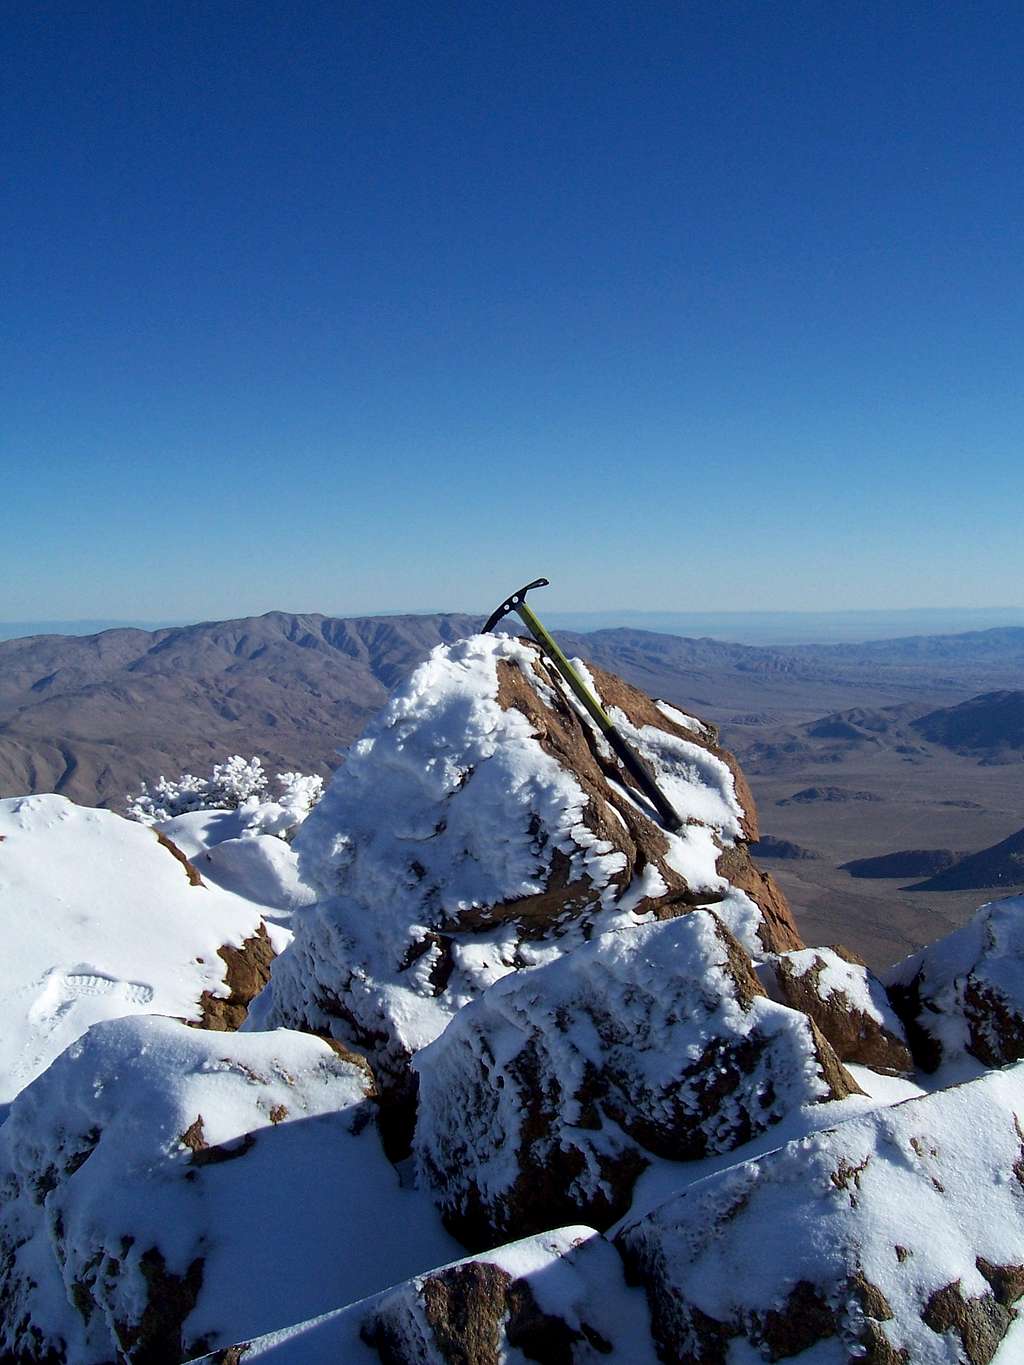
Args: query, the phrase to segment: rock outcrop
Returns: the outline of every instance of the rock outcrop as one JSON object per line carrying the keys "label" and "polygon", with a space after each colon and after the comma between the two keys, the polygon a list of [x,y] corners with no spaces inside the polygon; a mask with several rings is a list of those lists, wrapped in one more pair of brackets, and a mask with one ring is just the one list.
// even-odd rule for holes
{"label": "rock outcrop", "polygon": [[1013,1304],[1024,1292],[1024,1157],[1019,1116],[1024,1105],[1024,1068],[1020,1067],[858,1118],[730,1168],[627,1224],[616,1239],[632,1278],[647,1289],[653,1333],[662,1362],[684,1365],[740,1359],[735,1347],[746,1342],[750,1359],[862,1360],[869,1365],[903,1365],[936,1360],[988,1365],[1015,1318]]}
{"label": "rock outcrop", "polygon": [[411,1104],[413,1055],[438,1036],[461,1008],[508,974],[554,960],[603,932],[681,915],[711,902],[747,949],[758,954],[801,946],[783,897],[769,877],[753,867],[743,844],[758,834],[753,804],[738,766],[706,724],[650,699],[611,675],[591,670],[593,686],[687,822],[677,834],[663,829],[535,646],[509,637],[477,636],[434,652],[372,725],[296,838],[302,876],[319,892],[319,903],[300,917],[295,941],[276,963],[253,1026],[281,1025],[324,1031],[367,1052],[387,1096]]}
{"label": "rock outcrop", "polygon": [[205,1365],[253,1365],[266,1355],[279,1365],[310,1365],[310,1361],[342,1362],[346,1365],[501,1365],[504,1361],[526,1360],[548,1365],[594,1365],[613,1358],[634,1365],[657,1365],[643,1292],[626,1285],[621,1260],[609,1243],[587,1226],[568,1226],[436,1269],[345,1309],[264,1338],[247,1341],[204,1358]]}
{"label": "rock outcrop", "polygon": [[757,970],[771,997],[811,1018],[842,1061],[861,1064],[884,1074],[907,1074],[915,1069],[901,1022],[891,1007],[883,985],[858,957],[839,944],[828,948],[805,949],[780,955],[763,963]]}
{"label": "rock outcrop", "polygon": [[[137,1365],[171,1365],[253,1330],[266,1330],[294,1319],[296,1302],[304,1301],[310,1316],[457,1255],[457,1246],[442,1233],[426,1195],[400,1188],[375,1134],[373,1084],[361,1058],[346,1058],[320,1039],[280,1030],[266,1036],[193,1030],[172,1019],[122,1019],[96,1025],[14,1101],[0,1135],[0,1359],[97,1365],[115,1359]],[[389,1221],[402,1228],[402,1237],[368,1245],[367,1231]]]}
{"label": "rock outcrop", "polygon": [[902,1020],[916,1061],[927,1073],[968,1056],[991,1068],[1024,1059],[1024,896],[984,904],[966,926],[882,973],[891,1001]]}
{"label": "rock outcrop", "polygon": [[603,936],[557,961],[496,983],[481,999],[464,1008],[439,1039],[419,1055],[419,1116],[414,1145],[423,1177],[432,1187],[447,1224],[466,1245],[482,1248],[577,1216],[602,1229],[628,1212],[634,1183],[653,1156],[684,1161],[733,1150],[802,1106],[860,1093],[808,1016],[777,1004],[766,997],[741,946],[714,914],[700,909],[682,918]]}

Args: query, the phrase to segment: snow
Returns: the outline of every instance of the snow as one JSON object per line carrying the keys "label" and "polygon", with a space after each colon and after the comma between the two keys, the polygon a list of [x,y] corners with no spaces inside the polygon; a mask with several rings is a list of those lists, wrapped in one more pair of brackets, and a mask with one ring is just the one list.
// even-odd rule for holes
{"label": "snow", "polygon": [[288,844],[271,834],[222,841],[195,856],[194,861],[202,876],[222,888],[260,905],[265,917],[288,925],[296,912],[313,903],[316,895],[301,879],[296,856]]}
{"label": "snow", "polygon": [[[683,1334],[694,1308],[718,1321],[750,1324],[768,1309],[782,1306],[790,1289],[803,1279],[819,1287],[841,1314],[845,1345],[854,1346],[864,1316],[849,1288],[850,1277],[858,1272],[883,1293],[894,1313],[883,1328],[894,1349],[925,1365],[952,1360],[948,1339],[926,1326],[920,1317],[932,1293],[958,1281],[969,1298],[990,1292],[975,1258],[997,1265],[1021,1264],[1024,1251],[1020,1213],[1021,1191],[1017,1169],[1022,1149],[1017,1117],[1024,1107],[1024,1067],[1016,1066],[955,1088],[882,1109],[796,1141],[699,1182],[642,1217],[627,1221],[618,1238],[630,1259],[654,1268],[654,1287]],[[800,1357],[816,1364],[834,1358],[834,1346],[826,1344]],[[901,1259],[897,1246],[911,1253]]]}
{"label": "snow", "polygon": [[705,736],[709,734],[709,728],[697,718],[682,712],[665,701],[658,699],[654,702],[660,712],[669,720],[678,726],[695,732]]}
{"label": "snow", "polygon": [[[0,1134],[0,1253],[13,1255],[7,1289],[77,1365],[110,1360],[115,1323],[137,1321],[147,1298],[143,1256],[158,1247],[169,1272],[182,1277],[196,1259],[201,1260],[201,1291],[183,1332],[185,1342],[223,1345],[347,1303],[460,1254],[424,1195],[402,1187],[377,1138],[367,1075],[317,1038],[281,1030],[268,1034],[221,1034],[193,1029],[170,1019],[124,1019],[96,1025],[15,1101]],[[182,1139],[199,1118],[204,1142],[225,1148],[228,1158],[199,1165]],[[97,1306],[86,1322],[68,1303],[73,1285],[82,1285]],[[380,1236],[383,1227],[401,1234]]]}
{"label": "snow", "polygon": [[316,893],[300,877],[297,856],[292,846],[279,835],[260,832],[276,823],[268,814],[275,803],[264,803],[254,812],[244,805],[235,809],[201,809],[156,822],[153,827],[172,841],[200,870],[204,879],[260,905],[265,918],[283,925],[289,924],[293,913],[316,901]]}
{"label": "snow", "polygon": [[[575,1332],[584,1325],[611,1346],[613,1357],[637,1365],[657,1365],[657,1358],[649,1337],[647,1309],[642,1292],[625,1284],[621,1262],[613,1248],[590,1227],[569,1225],[437,1268],[437,1275],[471,1264],[492,1264],[528,1286],[541,1312],[557,1317]],[[403,1343],[410,1358],[433,1365],[453,1358],[438,1351],[422,1306],[421,1292],[424,1276],[341,1310],[249,1342],[244,1362],[262,1359],[277,1365],[359,1365],[379,1365],[381,1356],[365,1342],[364,1331],[383,1319]],[[508,1365],[524,1365],[528,1358],[505,1341],[499,1345],[499,1358]],[[585,1348],[572,1359],[606,1359],[606,1351],[585,1352]],[[464,1358],[487,1359],[484,1343],[477,1342],[481,1355]]]}
{"label": "snow", "polygon": [[[699,745],[679,738],[653,726],[635,727],[620,707],[609,708],[609,716],[627,740],[654,769],[660,785],[668,798],[684,818],[698,820],[718,831],[729,843],[741,837],[744,813],[735,792],[735,780],[729,766],[716,755]],[[675,837],[685,844],[687,835],[684,831]]]}
{"label": "snow", "polygon": [[[583,820],[589,798],[575,776],[542,747],[526,715],[498,703],[499,663],[514,665],[536,684],[538,650],[518,639],[487,635],[436,648],[368,729],[294,839],[301,875],[320,899],[298,918],[296,942],[275,964],[270,989],[260,1002],[251,1026],[304,1024],[325,1030],[342,1027],[320,1002],[341,995],[349,1022],[343,1036],[359,1045],[385,1031],[390,1062],[414,1054],[438,1036],[459,1008],[517,967],[540,964],[574,948],[583,938],[583,925],[567,921],[541,944],[521,944],[501,920],[499,907],[546,890],[555,852],[569,859],[569,880],[590,879],[595,903],[585,934],[639,924],[631,908],[658,882],[648,874],[630,889],[619,885],[625,856],[594,834]],[[715,868],[721,848],[741,836],[741,811],[728,765],[704,749],[647,725],[636,730],[620,712],[619,722],[652,765],[678,811],[693,822],[667,837],[667,862],[693,885],[718,895],[728,887]],[[460,931],[467,915],[496,909],[494,930],[478,922],[467,935]],[[440,963],[437,930],[451,946],[450,962]]]}
{"label": "snow", "polygon": [[[146,1317],[153,1261],[196,1291],[177,1347],[159,1343],[149,1358],[169,1361],[248,1339],[245,1357],[289,1365],[380,1360],[365,1334],[377,1321],[439,1363],[424,1284],[447,1267],[486,1262],[527,1283],[541,1311],[607,1340],[613,1358],[654,1365],[649,1313],[690,1341],[702,1331],[696,1311],[729,1325],[722,1365],[752,1365],[766,1357],[757,1335],[801,1280],[819,1287],[839,1330],[799,1354],[810,1365],[839,1365],[863,1352],[864,1308],[852,1275],[873,1284],[893,1309],[877,1326],[893,1349],[924,1365],[962,1359],[956,1336],[928,1327],[922,1316],[933,1293],[957,1282],[968,1299],[990,1293],[979,1265],[1024,1265],[1024,1064],[985,1071],[985,1048],[1003,1062],[1024,1032],[1024,896],[985,905],[965,928],[889,970],[887,982],[920,992],[922,1026],[941,1044],[943,1066],[932,1076],[907,1078],[846,1066],[863,1093],[833,1100],[807,1016],[746,988],[744,948],[767,984],[783,962],[826,1001],[859,1011],[898,1036],[901,1030],[879,983],[826,948],[767,955],[758,906],[717,872],[718,854],[744,834],[732,769],[696,740],[714,732],[664,702],[660,713],[693,741],[611,712],[687,821],[659,863],[632,861],[612,842],[629,821],[595,825],[582,782],[544,746],[527,715],[499,701],[499,679],[519,668],[547,707],[578,706],[557,678],[537,675],[538,650],[511,637],[478,636],[434,651],[367,732],[288,845],[315,794],[311,779],[286,773],[280,802],[266,802],[254,763],[231,759],[217,778],[237,808],[187,810],[157,825],[195,864],[206,883],[198,888],[151,828],[50,795],[0,801],[0,1264],[4,1269],[0,1356],[94,1365],[133,1355],[122,1338]],[[203,993],[226,994],[220,946],[240,944],[264,923],[282,953],[241,1034],[192,1029]],[[335,1034],[371,1054],[380,1084],[419,1078],[415,1157],[392,1166],[379,1142],[375,1085],[360,1060],[291,1025]],[[549,1220],[574,1222],[466,1259],[437,1210],[454,1220],[483,1210],[497,1240]],[[641,907],[668,892],[676,871],[716,904],[658,923]],[[523,923],[516,903],[547,891],[555,868],[589,898]],[[528,1357],[509,1338],[512,1309],[499,1323],[498,1360],[523,1365]],[[1000,1365],[1024,1358],[1024,1327],[1014,1323],[994,1359]],[[210,782],[179,782],[181,802],[210,797]],[[629,1289],[613,1237],[647,1285]],[[540,1168],[554,1193],[538,1212],[535,1185]],[[612,782],[621,802],[642,800]]]}
{"label": "snow", "polygon": [[762,921],[761,911],[751,897],[738,888],[730,887],[724,898],[714,903],[714,913],[733,935],[744,949],[755,962],[765,957],[765,950],[758,931]]}
{"label": "snow", "polygon": [[[847,961],[831,948],[819,947],[788,952],[780,955],[779,962],[784,963],[792,976],[798,979],[810,976],[817,996],[824,1004],[838,994],[842,1008],[865,1016],[898,1038],[903,1038],[903,1027],[890,1005],[881,982],[863,966]],[[761,969],[766,988],[770,989],[771,967]]]}
{"label": "snow", "polygon": [[222,945],[238,946],[258,930],[261,920],[257,906],[215,887],[190,885],[184,866],[159,844],[153,831],[108,811],[78,807],[59,795],[0,799],[0,939],[5,947],[0,979],[0,1102],[9,1101],[93,1023],[123,1015],[162,1014],[198,1020],[201,994],[226,995],[224,962],[216,953]]}
{"label": "snow", "polygon": [[635,1185],[631,1212],[609,1229],[607,1235],[612,1238],[621,1227],[694,1185],[735,1165],[777,1150],[785,1144],[882,1108],[930,1093],[915,1080],[898,1076],[884,1076],[856,1064],[844,1063],[845,1069],[864,1093],[851,1095],[843,1099],[804,1103],[792,1109],[778,1122],[736,1150],[719,1153],[683,1165],[655,1157]]}
{"label": "snow", "polygon": [[153,827],[171,840],[190,859],[225,841],[239,840],[247,829],[248,817],[246,812],[238,809],[203,808],[184,813],[154,823]]}
{"label": "snow", "polygon": [[[680,918],[603,935],[533,972],[506,977],[461,1011],[438,1040],[418,1054],[419,1116],[414,1143],[424,1180],[433,1185],[444,1208],[460,1211],[481,1200],[492,1212],[493,1225],[504,1229],[517,1186],[535,1164],[559,1160],[557,1149],[573,1148],[583,1159],[572,1189],[583,1207],[603,1190],[608,1162],[630,1145],[678,1159],[731,1150],[793,1111],[831,1098],[807,1017],[759,995],[747,996],[736,977],[727,936],[712,912],[696,910]],[[526,1131],[527,1115],[536,1129],[537,1107],[544,1110],[544,1138]],[[580,1098],[586,1093],[600,1117],[585,1118]]]}
{"label": "snow", "polygon": [[[882,980],[889,988],[915,985],[923,1006],[915,1023],[941,1048],[941,1062],[947,1067],[960,1067],[983,1052],[982,1060],[1012,1060],[1004,1054],[1008,1041],[993,1027],[1005,1013],[1019,1055],[1020,1037],[1024,1032],[1024,897],[1017,896],[985,903],[964,927],[882,972]],[[979,1007],[979,995],[988,1002]]]}

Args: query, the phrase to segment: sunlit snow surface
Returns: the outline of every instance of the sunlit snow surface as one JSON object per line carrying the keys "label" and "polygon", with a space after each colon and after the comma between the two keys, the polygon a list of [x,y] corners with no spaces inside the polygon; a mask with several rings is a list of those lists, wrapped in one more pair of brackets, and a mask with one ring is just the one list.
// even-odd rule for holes
{"label": "sunlit snow surface", "polygon": [[212,885],[192,886],[181,862],[159,844],[153,831],[108,811],[80,807],[54,794],[0,800],[0,942],[3,946],[0,987],[0,1103],[10,1100],[94,1022],[134,1014],[164,1014],[197,1020],[202,992],[225,996],[224,963],[216,951],[223,945],[237,946],[257,931],[262,917],[253,903]]}
{"label": "sunlit snow surface", "polygon": [[[916,1365],[933,1365],[962,1359],[951,1337],[930,1328],[922,1318],[932,1294],[958,1283],[965,1298],[982,1298],[992,1291],[977,1262],[998,1266],[1019,1265],[1024,1257],[1020,1178],[1021,1142],[1018,1117],[1024,1109],[1024,1064],[955,1087],[881,1109],[790,1143],[693,1184],[643,1216],[626,1219],[618,1237],[631,1263],[652,1267],[668,1313],[683,1331],[694,1310],[724,1322],[748,1321],[751,1310],[782,1305],[801,1280],[822,1287],[854,1338],[865,1315],[852,1290],[850,1277],[859,1273],[887,1302],[892,1312],[882,1320],[890,1345]],[[814,1363],[844,1359],[833,1339],[799,1356]],[[1005,1343],[999,1361],[1017,1360]]]}

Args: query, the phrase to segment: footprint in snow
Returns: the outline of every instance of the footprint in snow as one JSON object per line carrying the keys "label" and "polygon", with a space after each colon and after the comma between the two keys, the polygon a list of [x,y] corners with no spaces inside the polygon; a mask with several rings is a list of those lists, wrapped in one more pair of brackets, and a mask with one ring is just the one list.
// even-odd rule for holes
{"label": "footprint in snow", "polygon": [[67,971],[58,968],[49,972],[42,992],[33,1005],[30,1014],[33,1020],[39,1022],[59,1019],[80,998],[111,996],[127,1005],[145,1005],[152,1001],[154,993],[152,987],[144,983],[124,981],[96,971],[83,968]]}

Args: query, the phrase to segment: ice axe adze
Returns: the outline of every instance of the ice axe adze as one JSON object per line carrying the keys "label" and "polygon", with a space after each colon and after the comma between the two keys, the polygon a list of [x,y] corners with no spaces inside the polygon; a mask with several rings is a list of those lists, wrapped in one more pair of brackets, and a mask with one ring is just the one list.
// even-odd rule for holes
{"label": "ice axe adze", "polygon": [[516,612],[586,710],[625,768],[657,811],[666,828],[674,831],[682,827],[683,821],[658,786],[643,760],[632,749],[553,638],[526,602],[526,595],[532,589],[549,585],[549,580],[540,577],[512,594],[490,617],[483,628],[485,633],[492,631],[496,624],[512,611]]}

